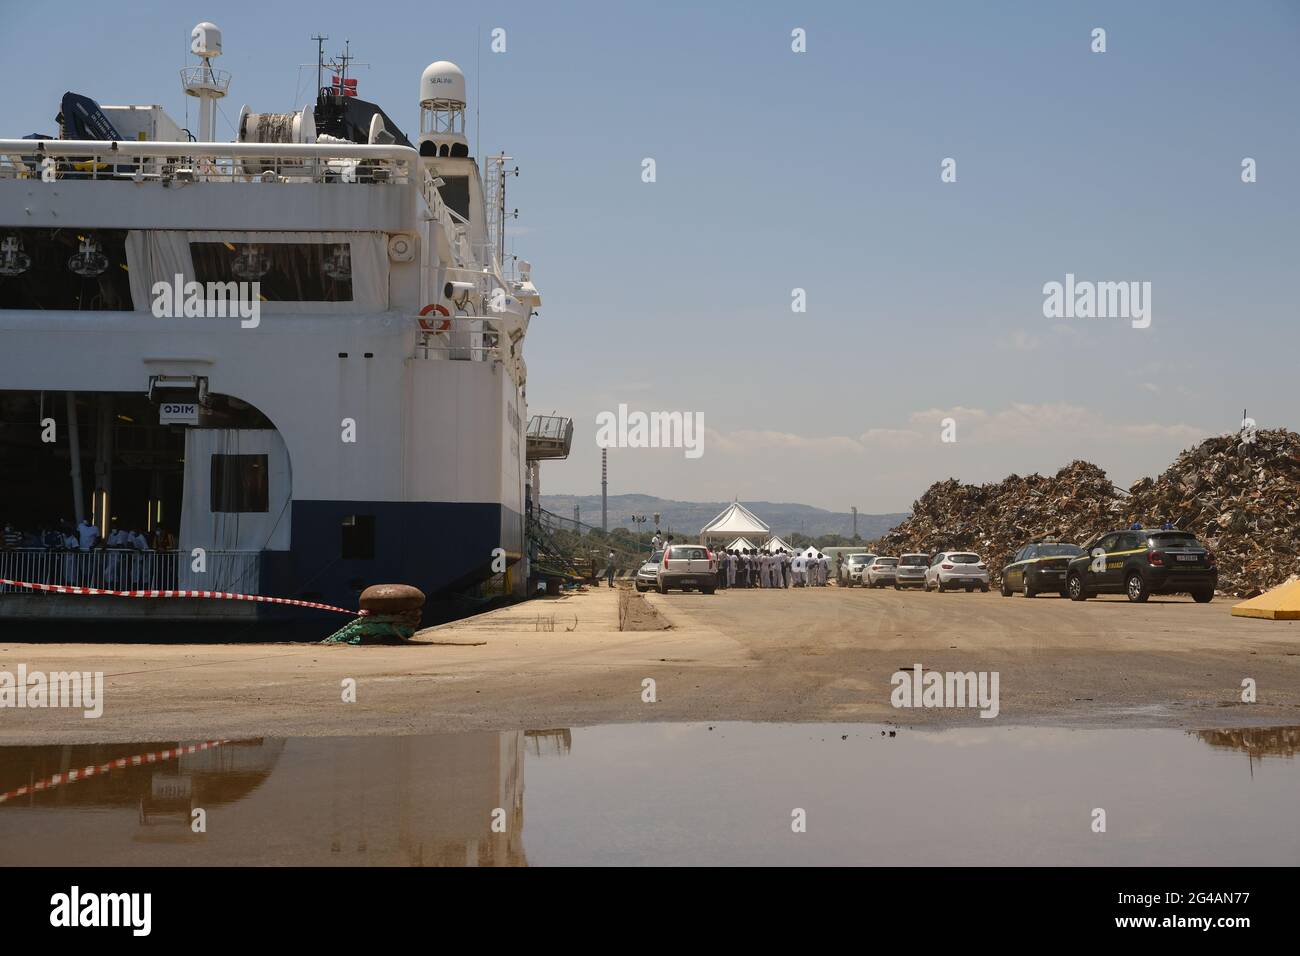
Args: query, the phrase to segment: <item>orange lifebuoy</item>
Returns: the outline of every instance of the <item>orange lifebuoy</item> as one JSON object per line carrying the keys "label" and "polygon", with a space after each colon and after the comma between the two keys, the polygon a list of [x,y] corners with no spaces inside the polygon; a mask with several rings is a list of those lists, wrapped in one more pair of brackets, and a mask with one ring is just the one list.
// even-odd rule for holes
{"label": "orange lifebuoy", "polygon": [[[440,304],[432,304],[421,308],[419,324],[422,330],[432,332],[448,331],[450,329],[449,310]],[[441,322],[430,322],[422,317],[435,312],[445,317]]]}

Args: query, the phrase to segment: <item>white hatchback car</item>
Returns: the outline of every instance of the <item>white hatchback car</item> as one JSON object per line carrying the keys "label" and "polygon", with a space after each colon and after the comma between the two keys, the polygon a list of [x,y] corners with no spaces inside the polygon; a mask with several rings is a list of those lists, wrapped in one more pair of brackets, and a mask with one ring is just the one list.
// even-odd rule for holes
{"label": "white hatchback car", "polygon": [[895,557],[883,556],[877,556],[866,566],[862,573],[862,583],[869,588],[878,588],[896,584],[899,559]]}
{"label": "white hatchback car", "polygon": [[684,545],[674,544],[665,549],[656,581],[656,588],[659,594],[665,594],[672,588],[683,590],[697,589],[707,595],[714,594],[717,584],[716,558],[705,545]]}
{"label": "white hatchback car", "polygon": [[988,592],[990,578],[987,566],[978,554],[964,551],[939,552],[933,559],[926,572],[925,583],[926,592],[936,587],[938,591],[963,588],[969,592],[978,587],[983,592]]}

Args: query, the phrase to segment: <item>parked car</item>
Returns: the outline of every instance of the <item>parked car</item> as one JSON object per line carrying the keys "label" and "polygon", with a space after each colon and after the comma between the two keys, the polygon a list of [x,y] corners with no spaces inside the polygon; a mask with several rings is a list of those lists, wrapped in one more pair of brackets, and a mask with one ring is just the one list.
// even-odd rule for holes
{"label": "parked car", "polygon": [[926,573],[930,563],[930,555],[922,553],[905,553],[899,557],[894,585],[895,589],[901,589],[914,586],[925,587]]}
{"label": "parked car", "polygon": [[989,572],[981,557],[976,553],[964,551],[949,551],[936,554],[926,572],[924,588],[928,591],[934,588],[941,592],[945,590],[963,588],[969,592],[977,587],[983,592],[989,591]]}
{"label": "parked car", "polygon": [[1072,600],[1083,600],[1101,593],[1124,593],[1132,603],[1144,602],[1153,594],[1189,593],[1198,604],[1212,601],[1217,584],[1217,562],[1214,553],[1190,533],[1173,530],[1129,529],[1104,533],[1084,546],[1085,553],[1071,560],[1067,575],[1067,591]]}
{"label": "parked car", "polygon": [[663,558],[663,550],[657,550],[652,553],[650,557],[638,570],[634,579],[634,586],[638,592],[643,592],[656,587],[661,563]]}
{"label": "parked car", "polygon": [[899,561],[897,557],[881,556],[876,556],[867,564],[862,572],[862,581],[867,587],[876,588],[895,584],[897,568]]}
{"label": "parked car", "polygon": [[876,556],[869,553],[853,553],[843,556],[839,569],[839,581],[841,585],[852,587],[856,584],[863,584],[862,573],[865,568]]}
{"label": "parked car", "polygon": [[698,588],[705,594],[714,594],[717,583],[717,570],[716,559],[705,545],[678,545],[674,544],[664,550],[655,586],[660,594],[665,594],[672,588],[686,590]]}
{"label": "parked car", "polygon": [[850,555],[862,553],[864,549],[862,545],[848,547],[840,546],[822,548],[818,549],[821,554],[830,560],[830,573],[834,575],[838,584],[843,585],[847,583],[844,570]]}
{"label": "parked car", "polygon": [[1070,560],[1084,552],[1078,545],[1048,540],[1026,543],[1004,568],[1001,575],[1001,595],[1009,598],[1017,589],[1027,598],[1032,598],[1043,592],[1051,591],[1067,598],[1066,579]]}

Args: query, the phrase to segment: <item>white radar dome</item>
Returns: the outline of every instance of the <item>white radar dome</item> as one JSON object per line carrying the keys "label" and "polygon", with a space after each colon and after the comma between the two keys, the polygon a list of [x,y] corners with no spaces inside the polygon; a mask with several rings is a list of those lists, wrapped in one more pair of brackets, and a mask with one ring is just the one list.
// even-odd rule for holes
{"label": "white radar dome", "polygon": [[454,64],[448,61],[438,61],[429,65],[422,74],[420,88],[420,102],[424,104],[436,100],[450,101],[462,104],[467,103],[465,79],[463,72]]}
{"label": "white radar dome", "polygon": [[221,30],[213,23],[205,21],[196,25],[191,32],[191,52],[200,57],[211,58],[221,55],[222,49],[222,37]]}

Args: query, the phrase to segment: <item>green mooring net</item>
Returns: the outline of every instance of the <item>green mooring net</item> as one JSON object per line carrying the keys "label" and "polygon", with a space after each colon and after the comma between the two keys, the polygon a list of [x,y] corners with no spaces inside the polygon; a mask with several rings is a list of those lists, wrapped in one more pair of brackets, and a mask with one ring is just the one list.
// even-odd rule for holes
{"label": "green mooring net", "polygon": [[343,643],[352,645],[375,644],[395,644],[405,642],[411,638],[420,625],[421,611],[417,609],[396,614],[372,614],[356,618],[340,629],[321,641],[322,644]]}

